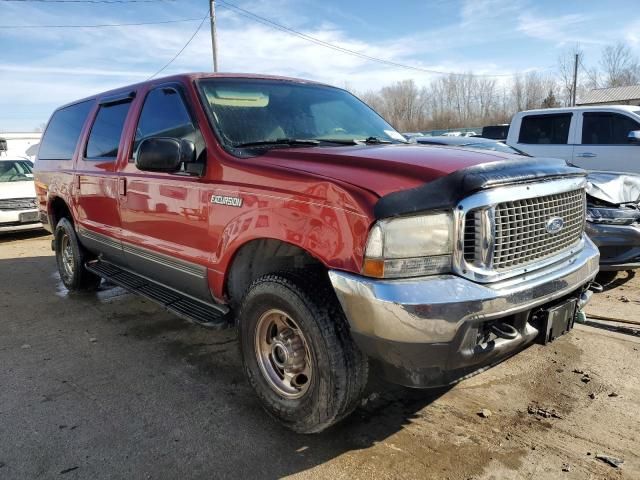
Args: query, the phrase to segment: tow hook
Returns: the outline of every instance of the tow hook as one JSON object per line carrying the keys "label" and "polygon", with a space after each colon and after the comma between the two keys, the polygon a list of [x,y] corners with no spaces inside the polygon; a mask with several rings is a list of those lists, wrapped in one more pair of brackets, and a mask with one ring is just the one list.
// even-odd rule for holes
{"label": "tow hook", "polygon": [[603,292],[604,288],[602,285],[594,281],[592,281],[589,286],[588,289],[589,290],[596,293],[600,293]]}
{"label": "tow hook", "polygon": [[492,333],[501,338],[510,340],[515,339],[518,335],[518,331],[513,326],[503,322],[496,322],[491,324],[490,329]]}

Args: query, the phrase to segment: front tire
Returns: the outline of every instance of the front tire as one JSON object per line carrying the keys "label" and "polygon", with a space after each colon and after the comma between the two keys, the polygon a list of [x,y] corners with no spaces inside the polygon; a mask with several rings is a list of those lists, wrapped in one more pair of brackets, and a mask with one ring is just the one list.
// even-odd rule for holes
{"label": "front tire", "polygon": [[68,219],[62,218],[58,223],[55,230],[54,239],[54,243],[56,259],[61,280],[67,289],[71,291],[84,291],[97,289],[101,281],[101,278],[90,272],[85,267],[85,263],[87,259],[87,253],[79,242],[72,224]]}
{"label": "front tire", "polygon": [[245,373],[267,412],[289,428],[299,433],[315,433],[323,430],[344,418],[356,408],[367,382],[368,369],[366,356],[355,345],[350,335],[346,319],[325,274],[317,276],[299,271],[267,275],[254,282],[247,291],[239,315],[242,357]]}

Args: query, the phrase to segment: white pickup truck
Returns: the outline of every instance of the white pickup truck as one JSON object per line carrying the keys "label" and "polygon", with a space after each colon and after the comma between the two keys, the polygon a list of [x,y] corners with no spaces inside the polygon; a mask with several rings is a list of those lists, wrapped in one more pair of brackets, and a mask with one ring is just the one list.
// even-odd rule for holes
{"label": "white pickup truck", "polygon": [[587,170],[603,170],[640,173],[640,106],[607,105],[533,110],[519,112],[513,118],[509,130],[506,143],[533,156],[561,158]]}

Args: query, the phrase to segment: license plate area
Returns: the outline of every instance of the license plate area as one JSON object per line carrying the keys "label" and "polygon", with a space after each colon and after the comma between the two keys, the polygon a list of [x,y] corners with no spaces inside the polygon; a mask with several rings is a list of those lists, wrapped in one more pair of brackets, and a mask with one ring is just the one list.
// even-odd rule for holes
{"label": "license plate area", "polygon": [[544,345],[550,342],[571,330],[574,324],[577,303],[577,299],[571,299],[553,307],[551,307],[538,313],[539,324],[540,328],[541,341]]}
{"label": "license plate area", "polygon": [[36,210],[35,212],[28,212],[20,213],[19,215],[19,219],[20,223],[34,223],[39,221],[39,214]]}

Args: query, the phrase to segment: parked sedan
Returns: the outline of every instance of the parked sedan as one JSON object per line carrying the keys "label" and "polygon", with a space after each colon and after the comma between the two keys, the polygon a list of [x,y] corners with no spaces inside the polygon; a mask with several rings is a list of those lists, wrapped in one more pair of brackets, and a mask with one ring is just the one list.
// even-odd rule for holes
{"label": "parked sedan", "polygon": [[32,170],[33,166],[32,162],[26,159],[16,159],[0,158],[0,232],[38,229],[42,228],[37,207],[35,189]]}
{"label": "parked sedan", "polygon": [[413,138],[409,141],[421,144],[436,145],[442,145],[487,150],[528,156],[527,154],[502,142],[490,139],[479,137],[453,136],[444,136],[421,137]]}
{"label": "parked sedan", "polygon": [[640,175],[624,173],[593,171],[588,175],[587,198],[588,208],[586,230],[589,236],[599,248],[601,255],[599,280],[605,283],[613,279],[618,271],[640,268]]}

